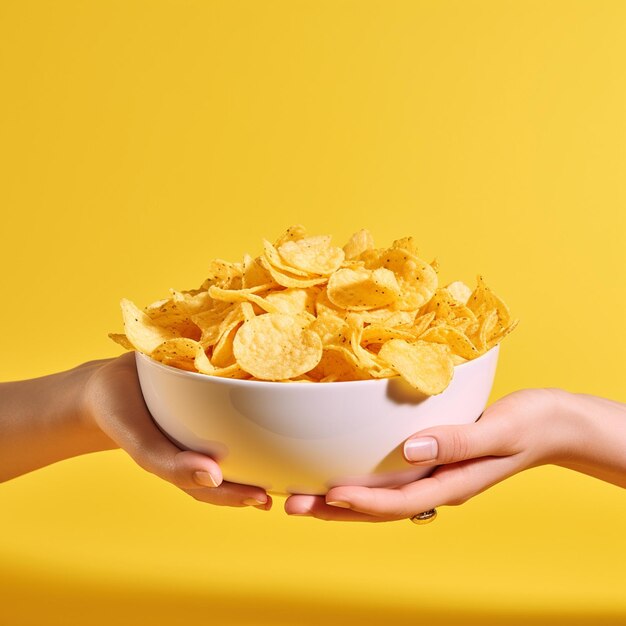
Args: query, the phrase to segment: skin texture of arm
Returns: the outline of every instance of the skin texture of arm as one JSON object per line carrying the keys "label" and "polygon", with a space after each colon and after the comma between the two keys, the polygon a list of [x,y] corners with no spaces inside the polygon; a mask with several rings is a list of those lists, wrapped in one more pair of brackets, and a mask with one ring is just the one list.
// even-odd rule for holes
{"label": "skin texture of arm", "polygon": [[436,467],[431,476],[393,489],[347,486],[335,487],[324,496],[293,495],[285,502],[285,511],[291,515],[310,516],[325,520],[378,522],[405,519],[441,505],[459,505],[493,485],[523,470],[546,464],[553,464],[581,472],[626,488],[626,405],[595,396],[569,393],[558,389],[526,389],[511,394],[492,404],[475,424],[435,427],[417,433],[404,443],[405,460],[415,465]]}
{"label": "skin texture of arm", "polygon": [[228,506],[253,506],[262,510],[270,510],[272,499],[260,488],[223,481],[220,469],[214,460],[203,454],[181,450],[166,438],[155,425],[143,401],[132,352],[117,358],[86,363],[71,370],[35,379],[0,384],[0,483],[58,461],[93,452],[122,448],[143,468],[178,487],[199,501]]}

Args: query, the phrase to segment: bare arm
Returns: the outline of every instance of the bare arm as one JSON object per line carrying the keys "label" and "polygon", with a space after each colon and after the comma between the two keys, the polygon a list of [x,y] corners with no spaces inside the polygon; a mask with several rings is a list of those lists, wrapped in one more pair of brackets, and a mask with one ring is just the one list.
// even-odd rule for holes
{"label": "bare arm", "polygon": [[110,438],[86,418],[85,412],[81,409],[82,393],[91,375],[103,362],[92,362],[68,371],[30,380],[0,383],[0,482],[64,459],[92,452],[113,449],[118,447]]}
{"label": "bare arm", "polygon": [[137,375],[133,352],[114,359],[90,362],[68,371],[30,380],[0,384],[0,483],[57,461],[88,453],[122,447],[142,468],[170,482],[198,500],[215,504],[235,506],[253,506],[265,510],[271,508],[272,500],[261,488],[224,481],[218,464],[208,456],[195,452],[181,450],[162,434],[153,421],[144,402]]}

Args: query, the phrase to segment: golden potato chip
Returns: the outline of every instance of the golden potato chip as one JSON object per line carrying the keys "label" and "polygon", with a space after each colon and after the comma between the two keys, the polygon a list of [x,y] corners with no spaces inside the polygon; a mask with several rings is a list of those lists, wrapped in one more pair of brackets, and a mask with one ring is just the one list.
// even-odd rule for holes
{"label": "golden potato chip", "polygon": [[416,310],[429,301],[437,287],[437,275],[431,266],[408,251],[401,248],[394,249],[390,247],[379,260],[374,263],[374,267],[381,267],[393,272],[399,286],[400,294],[395,304],[396,308],[403,310]]}
{"label": "golden potato chip", "polygon": [[242,312],[244,317],[244,321],[249,321],[255,317],[256,315],[253,305],[249,302],[242,302],[241,305]]}
{"label": "golden potato chip", "polygon": [[485,317],[490,311],[495,309],[497,313],[497,319],[495,332],[499,332],[509,325],[511,320],[509,311],[506,305],[486,284],[482,276],[478,276],[477,281],[477,286],[468,300],[467,307],[474,312],[477,317]]}
{"label": "golden potato chip", "polygon": [[146,314],[137,307],[130,300],[122,299],[121,303],[124,325],[125,334],[129,341],[136,349],[145,354],[150,355],[156,347],[165,341],[180,336],[179,332],[162,327],[158,325]]}
{"label": "golden potato chip", "polygon": [[397,249],[401,249],[406,250],[413,255],[417,256],[417,247],[414,240],[413,236],[407,236],[409,237],[404,237],[397,240],[393,241],[392,248]]}
{"label": "golden potato chip", "polygon": [[134,350],[133,344],[129,340],[125,334],[121,333],[108,333],[108,337],[121,346],[127,350]]}
{"label": "golden potato chip", "polygon": [[478,329],[473,332],[469,336],[477,349],[482,355],[487,349],[488,338],[492,335],[498,321],[497,312],[494,308],[486,314],[481,320]]}
{"label": "golden potato chip", "polygon": [[340,317],[345,318],[348,313],[346,310],[336,306],[329,300],[326,287],[323,287],[317,297],[315,305],[315,313],[318,317],[325,313],[328,313]]}
{"label": "golden potato chip", "polygon": [[165,341],[155,348],[151,355],[152,358],[167,365],[190,371],[196,371],[194,360],[196,353],[196,349],[198,342],[185,338],[176,338]]}
{"label": "golden potato chip", "polygon": [[323,312],[312,322],[310,329],[318,334],[322,341],[324,347],[332,344],[337,345],[345,344],[349,341],[350,329],[344,318],[329,312]]}
{"label": "golden potato chip", "polygon": [[415,334],[410,331],[388,326],[382,326],[373,324],[366,327],[363,331],[361,341],[365,345],[378,343],[382,344],[391,339],[404,339],[408,341],[416,340]]}
{"label": "golden potato chip", "polygon": [[419,336],[422,341],[428,341],[448,345],[452,353],[456,354],[466,359],[473,359],[480,355],[480,353],[467,336],[460,330],[451,326],[437,326],[429,329]]}
{"label": "golden potato chip", "polygon": [[253,259],[251,256],[246,254],[243,261],[243,265],[242,288],[247,289],[272,283],[273,281],[270,273],[262,266],[258,257]]}
{"label": "golden potato chip", "polygon": [[385,361],[412,386],[422,393],[428,395],[436,395],[444,391],[452,379],[454,371],[450,353],[448,347],[437,343],[431,343],[419,340],[413,344],[400,339],[393,339],[384,343],[378,355]]}
{"label": "golden potato chip", "polygon": [[257,378],[265,380],[282,380],[292,378],[306,373],[318,364],[322,355],[322,343],[320,338],[315,332],[303,327],[299,319],[283,314],[265,314],[256,317],[252,320],[243,324],[234,338],[234,354],[239,365],[246,371]]}
{"label": "golden potato chip", "polygon": [[446,288],[437,288],[431,299],[424,308],[424,312],[434,312],[437,319],[450,323],[455,319],[462,317],[475,321],[476,317],[472,310],[465,305],[458,302]]}
{"label": "golden potato chip", "polygon": [[208,276],[201,286],[204,289],[208,289],[209,285],[219,282],[223,288],[237,288],[241,287],[243,272],[243,268],[241,264],[237,263],[232,263],[218,259],[216,259],[210,262]]}
{"label": "golden potato chip", "polygon": [[238,363],[229,366],[224,368],[217,368],[212,365],[201,345],[198,345],[194,362],[194,364],[198,372],[203,374],[227,378],[244,379],[248,378],[251,376],[241,368]]}
{"label": "golden potato chip", "polygon": [[382,307],[365,311],[359,311],[364,323],[378,324],[382,324],[390,326],[411,324],[415,317],[416,311],[398,311],[393,308],[393,304],[388,306]]}
{"label": "golden potato chip", "polygon": [[338,247],[330,246],[330,236],[315,236],[286,242],[278,248],[279,255],[288,266],[313,274],[328,276],[337,270],[344,261],[345,255],[342,249]]}
{"label": "golden potato chip", "polygon": [[450,381],[454,366],[475,358],[497,344],[517,326],[503,301],[490,290],[480,276],[473,292],[460,280],[438,289],[438,261],[427,264],[417,256],[417,247],[412,237],[397,238],[389,248],[374,248],[373,235],[364,229],[354,234],[342,249],[331,245],[330,235],[309,236],[301,225],[292,226],[272,244],[264,240],[261,256],[244,255],[242,264],[216,259],[209,264],[208,277],[198,289],[170,291],[170,297],[152,303],[141,312],[130,300],[121,301],[125,332],[108,335],[125,349],[137,349],[156,360],[178,368],[212,376],[286,382],[336,382],[382,378],[400,375],[425,394],[440,393]]}
{"label": "golden potato chip", "polygon": [[416,338],[419,338],[422,333],[428,328],[435,317],[435,312],[429,312],[431,313],[426,313],[417,318],[416,319],[413,326],[411,330]]}
{"label": "golden potato chip", "polygon": [[358,361],[353,353],[343,346],[329,345],[324,348],[323,353],[319,362],[308,374],[312,379],[343,382],[349,381],[362,380],[371,378],[366,370],[362,369]]}
{"label": "golden potato chip", "polygon": [[159,301],[145,308],[145,313],[155,325],[173,331],[176,336],[187,336],[196,339],[200,336],[200,330],[194,323],[187,307],[185,303],[174,298]]}
{"label": "golden potato chip", "polygon": [[296,241],[303,238],[307,236],[305,227],[299,224],[297,224],[288,228],[274,243],[274,247],[277,248],[288,241]]}
{"label": "golden potato chip", "polygon": [[263,291],[267,291],[267,286],[265,285],[249,289],[225,290],[214,285],[209,288],[209,292],[214,299],[226,302],[240,303],[249,302],[255,304],[265,311],[273,313],[279,312],[278,308],[266,299],[260,296],[256,295],[256,292]]}
{"label": "golden potato chip", "polygon": [[393,272],[382,268],[371,270],[360,268],[353,269],[343,268],[332,274],[328,281],[327,292],[328,298],[335,306],[353,311],[373,309],[396,302],[400,296],[400,288]]}
{"label": "golden potato chip", "polygon": [[352,235],[350,239],[343,248],[346,260],[356,259],[366,251],[374,249],[374,240],[372,234],[366,229],[362,229]]}
{"label": "golden potato chip", "polygon": [[471,288],[462,281],[454,281],[446,286],[445,288],[452,296],[455,300],[461,304],[466,305],[472,293]]}
{"label": "golden potato chip", "polygon": [[[267,240],[263,240],[264,259],[276,270],[304,278],[311,278],[312,274],[313,273],[293,267],[283,260],[277,249]],[[270,271],[262,262],[262,260],[259,260],[263,267]]]}
{"label": "golden potato chip", "polygon": [[284,287],[301,288],[306,288],[327,282],[327,277],[321,277],[307,278],[283,271],[277,269],[270,264],[265,258],[261,258],[261,263],[269,272],[275,282]]}
{"label": "golden potato chip", "polygon": [[320,289],[316,287],[310,287],[305,289],[299,288],[289,288],[279,291],[274,291],[266,296],[265,300],[273,306],[274,312],[295,315],[306,311],[315,316],[316,310],[316,302],[320,292]]}
{"label": "golden potato chip", "polygon": [[512,320],[508,325],[503,328],[499,330],[489,338],[487,345],[487,349],[491,348],[502,341],[502,339],[510,333],[518,326],[519,320]]}

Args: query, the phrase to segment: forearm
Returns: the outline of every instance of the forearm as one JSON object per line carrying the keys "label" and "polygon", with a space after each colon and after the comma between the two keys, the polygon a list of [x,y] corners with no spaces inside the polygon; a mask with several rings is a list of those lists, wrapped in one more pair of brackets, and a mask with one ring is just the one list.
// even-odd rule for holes
{"label": "forearm", "polygon": [[0,383],[0,482],[4,481],[60,460],[96,451],[118,447],[92,423],[85,414],[82,402],[82,391],[98,363],[88,363],[71,370],[27,381]]}
{"label": "forearm", "polygon": [[582,394],[565,394],[563,400],[563,417],[571,434],[568,439],[569,445],[560,450],[555,460],[555,464],[590,475],[626,488],[626,405],[599,397]]}

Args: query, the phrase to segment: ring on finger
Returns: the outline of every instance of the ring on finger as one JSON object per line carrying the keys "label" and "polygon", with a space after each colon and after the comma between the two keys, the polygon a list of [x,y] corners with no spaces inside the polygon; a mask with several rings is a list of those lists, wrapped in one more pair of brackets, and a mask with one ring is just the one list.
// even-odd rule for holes
{"label": "ring on finger", "polygon": [[418,525],[422,525],[427,524],[435,520],[437,516],[437,510],[434,508],[429,510],[419,513],[411,517],[410,520],[414,523]]}

